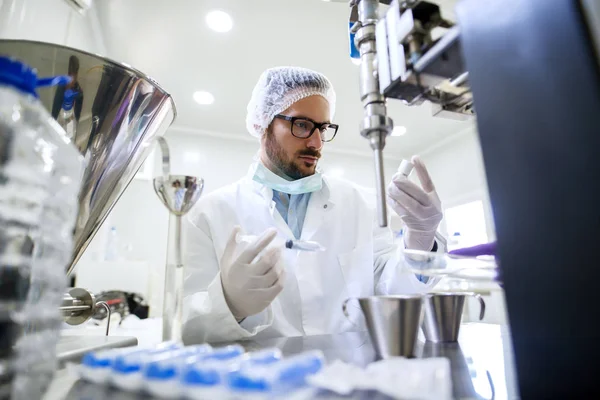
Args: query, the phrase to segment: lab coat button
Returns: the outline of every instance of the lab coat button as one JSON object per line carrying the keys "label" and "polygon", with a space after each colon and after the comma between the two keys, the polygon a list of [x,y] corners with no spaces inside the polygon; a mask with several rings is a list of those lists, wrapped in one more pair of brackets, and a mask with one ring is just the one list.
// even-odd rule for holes
{"label": "lab coat button", "polygon": [[326,203],[323,207],[324,209],[328,209],[326,208],[328,207]]}

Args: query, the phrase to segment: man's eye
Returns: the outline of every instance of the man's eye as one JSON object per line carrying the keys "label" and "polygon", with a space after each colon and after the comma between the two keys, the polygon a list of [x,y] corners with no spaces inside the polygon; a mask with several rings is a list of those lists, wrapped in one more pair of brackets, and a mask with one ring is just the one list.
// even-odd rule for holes
{"label": "man's eye", "polygon": [[296,121],[295,124],[298,128],[305,129],[309,128],[307,122],[303,121]]}

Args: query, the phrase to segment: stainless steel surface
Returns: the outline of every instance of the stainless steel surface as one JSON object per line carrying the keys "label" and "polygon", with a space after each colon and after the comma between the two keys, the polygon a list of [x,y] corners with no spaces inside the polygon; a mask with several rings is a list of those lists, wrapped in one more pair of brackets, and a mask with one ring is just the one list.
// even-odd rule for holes
{"label": "stainless steel surface", "polygon": [[[357,299],[361,308],[366,320],[368,330],[377,355],[383,359],[395,356],[414,357],[419,329],[422,319],[422,305],[423,297],[419,295],[398,295],[396,296],[375,296]],[[342,306],[344,314],[348,316],[346,308],[348,302],[354,299],[347,299]]]}
{"label": "stainless steel surface", "polygon": [[94,314],[96,302],[94,294],[82,288],[71,288],[68,293],[63,299],[62,305],[59,309],[62,313],[65,322],[70,325],[78,325],[87,321]]}
{"label": "stainless steel surface", "polygon": [[[450,360],[453,391],[453,399],[492,399],[487,372],[493,381],[496,399],[518,399],[511,342],[507,327],[494,324],[465,324],[462,328],[458,343],[440,344],[418,342],[418,354],[419,358],[438,357],[445,357]],[[339,334],[238,341],[248,352],[273,347],[280,348],[284,358],[303,352],[317,349],[323,352],[328,363],[338,360],[364,367],[377,359],[366,331]],[[141,396],[118,391],[111,388],[85,383],[62,370],[58,372],[44,400],[102,400],[110,398],[125,400],[138,400]],[[389,400],[390,397],[371,391],[357,391],[345,396],[339,396],[329,392],[319,392],[313,397],[319,399],[362,399]]]}
{"label": "stainless steel surface", "polygon": [[368,139],[373,152],[376,178],[377,208],[379,225],[383,227],[388,225],[387,216],[385,185],[385,179],[383,165],[383,152],[386,137],[390,134],[393,126],[392,120],[387,117],[384,97],[380,92],[376,63],[377,58],[376,29],[379,0],[362,0],[356,4],[358,11],[357,31],[355,37],[356,45],[360,53],[361,62],[360,71],[360,92],[366,121],[361,128],[361,135]]}
{"label": "stainless steel surface", "polygon": [[480,303],[480,311],[479,320],[483,319],[485,315],[485,303],[481,295],[477,293],[432,293],[425,296],[424,301],[424,307],[425,313],[423,323],[423,331],[427,340],[435,343],[456,342],[458,339],[464,305],[465,300],[467,296],[472,296],[478,299]]}
{"label": "stainless steel surface", "polygon": [[204,183],[203,179],[191,176],[179,175],[170,175],[170,153],[168,145],[164,137],[157,138],[162,154],[162,168],[163,176],[156,177],[153,181],[155,192],[161,201],[169,211],[169,231],[168,236],[167,259],[165,270],[165,280],[163,308],[163,340],[182,341],[183,308],[183,292],[184,270],[182,250],[182,234],[181,219],[195,204],[202,194]]}
{"label": "stainless steel surface", "polygon": [[62,335],[58,343],[56,350],[59,363],[62,367],[67,362],[79,362],[81,358],[86,352],[99,350],[103,349],[136,346],[138,342],[137,338],[128,336],[115,336],[67,335]]}
{"label": "stainless steel surface", "polygon": [[[162,135],[175,118],[175,106],[171,96],[149,77],[130,67],[99,56],[59,45],[22,40],[0,40],[0,54],[14,57],[36,68],[40,77],[70,73],[73,79],[72,88],[83,94],[74,105],[77,123],[74,143],[85,158],[86,167],[83,176],[83,183],[79,198],[79,210],[74,237],[74,252],[72,260],[67,269],[69,274],[102,223],[151,150],[149,146],[154,138]],[[60,113],[64,88],[40,88],[40,100],[55,118]]]}

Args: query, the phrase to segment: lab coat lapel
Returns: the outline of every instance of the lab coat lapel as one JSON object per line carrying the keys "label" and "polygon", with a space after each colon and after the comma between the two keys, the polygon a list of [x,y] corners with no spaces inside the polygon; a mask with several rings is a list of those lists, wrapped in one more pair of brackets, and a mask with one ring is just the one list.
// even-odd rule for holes
{"label": "lab coat lapel", "polygon": [[313,192],[309,201],[301,235],[301,240],[310,240],[323,224],[327,218],[327,216],[331,211],[335,205],[330,196],[330,189],[325,179],[323,181],[323,186],[321,190],[317,192]]}
{"label": "lab coat lapel", "polygon": [[276,207],[275,201],[273,201],[273,190],[263,185],[253,182],[254,185],[260,195],[269,207],[269,212],[273,220],[274,226],[279,230],[277,231],[282,232],[288,237],[292,237],[294,236],[291,230],[283,218],[277,210]]}

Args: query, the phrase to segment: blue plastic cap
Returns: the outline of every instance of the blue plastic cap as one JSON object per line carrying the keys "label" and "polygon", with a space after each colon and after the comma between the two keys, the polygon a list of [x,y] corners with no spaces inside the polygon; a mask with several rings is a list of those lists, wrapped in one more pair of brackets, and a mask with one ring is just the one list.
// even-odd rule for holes
{"label": "blue plastic cap", "polygon": [[305,380],[307,376],[315,374],[320,371],[323,366],[323,362],[320,358],[315,358],[307,361],[300,365],[291,365],[287,368],[281,370],[278,381],[286,386],[301,386],[305,384]]}
{"label": "blue plastic cap", "polygon": [[167,366],[163,367],[158,363],[151,363],[146,370],[145,377],[150,380],[169,380],[175,378],[177,374],[176,368],[172,365]]}
{"label": "blue plastic cap", "polygon": [[141,363],[137,362],[129,363],[122,357],[118,357],[113,364],[112,369],[116,372],[124,374],[134,373],[141,370]]}
{"label": "blue plastic cap", "polygon": [[214,386],[220,384],[220,377],[219,372],[213,369],[209,369],[201,370],[192,368],[184,374],[183,381],[184,384],[192,386]]}
{"label": "blue plastic cap", "polygon": [[231,372],[228,376],[228,386],[231,390],[235,391],[254,392],[266,392],[270,391],[270,386],[264,378],[252,378],[243,374],[238,371],[234,371],[236,372]]}
{"label": "blue plastic cap", "polygon": [[12,86],[23,92],[31,95],[37,97],[36,87],[37,89],[37,71],[26,64],[20,62],[12,58],[6,57],[0,57],[0,84]]}
{"label": "blue plastic cap", "polygon": [[93,368],[106,368],[111,366],[111,359],[107,357],[99,357],[93,353],[86,353],[82,359],[82,364],[88,367]]}
{"label": "blue plastic cap", "polygon": [[349,49],[350,57],[352,58],[359,59],[360,57],[360,53],[358,49],[355,44],[355,33],[351,33],[351,29],[354,24],[353,22],[349,22]]}
{"label": "blue plastic cap", "polygon": [[71,110],[73,107],[74,101],[76,97],[77,97],[79,93],[78,92],[71,89],[67,89],[64,93],[63,103],[63,107],[62,108],[67,111]]}

